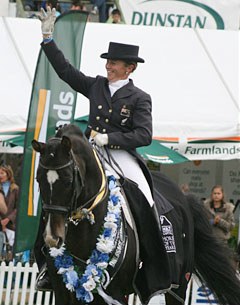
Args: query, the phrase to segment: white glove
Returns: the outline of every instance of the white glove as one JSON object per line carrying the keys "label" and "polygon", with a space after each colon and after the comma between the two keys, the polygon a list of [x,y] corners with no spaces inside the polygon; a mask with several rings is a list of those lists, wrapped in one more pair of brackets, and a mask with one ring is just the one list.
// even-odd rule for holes
{"label": "white glove", "polygon": [[95,143],[100,147],[101,147],[108,144],[108,136],[109,135],[105,134],[98,133],[94,138]]}
{"label": "white glove", "polygon": [[50,6],[47,6],[47,12],[42,8],[41,7],[41,11],[39,15],[39,18],[42,24],[41,25],[42,34],[52,36],[54,28],[54,24],[56,19],[56,9],[54,8],[51,10]]}

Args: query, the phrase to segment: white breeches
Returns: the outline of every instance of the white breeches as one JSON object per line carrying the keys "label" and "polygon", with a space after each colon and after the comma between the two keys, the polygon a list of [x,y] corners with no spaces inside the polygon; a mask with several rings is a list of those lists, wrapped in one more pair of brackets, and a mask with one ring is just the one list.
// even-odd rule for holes
{"label": "white breeches", "polygon": [[[126,151],[120,150],[110,150],[110,152],[118,165],[121,169],[124,175],[124,176],[138,184],[138,188],[142,191],[151,207],[152,205],[153,207],[154,202],[149,185],[135,157],[130,154]],[[119,169],[116,169],[116,172],[119,173]],[[115,169],[114,164],[112,164]],[[105,167],[108,169],[108,166]]]}

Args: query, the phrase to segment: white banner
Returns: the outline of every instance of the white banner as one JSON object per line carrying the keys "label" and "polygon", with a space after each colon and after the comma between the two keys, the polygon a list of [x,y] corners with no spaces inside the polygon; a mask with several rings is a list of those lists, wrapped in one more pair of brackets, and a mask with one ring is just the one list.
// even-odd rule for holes
{"label": "white banner", "polygon": [[179,185],[184,184],[188,184],[189,188],[189,192],[197,196],[199,199],[208,198],[211,192],[212,187],[216,184],[215,174],[216,170],[216,162],[210,162],[212,163],[207,162],[207,163],[203,162],[199,161],[201,162],[192,162],[184,163],[179,165]]}
{"label": "white banner", "polygon": [[226,199],[232,201],[235,205],[239,199],[240,201],[240,163],[236,160],[232,160],[225,163],[223,163],[223,165],[222,184],[227,191],[226,195]]}
{"label": "white banner", "polygon": [[239,30],[240,4],[239,0],[200,0],[196,1],[192,0],[144,0],[119,0],[119,4],[126,24],[139,25],[176,27],[197,28],[215,29],[224,30],[224,29],[231,30]]}
{"label": "white banner", "polygon": [[188,140],[187,143],[182,143],[178,141],[172,144],[168,142],[160,142],[164,145],[176,151],[182,155],[190,160],[225,160],[240,159],[240,137],[235,137],[235,141],[231,141],[230,137],[228,142],[227,139],[222,140],[220,137],[218,141],[210,140],[206,140],[201,143],[194,143]]}

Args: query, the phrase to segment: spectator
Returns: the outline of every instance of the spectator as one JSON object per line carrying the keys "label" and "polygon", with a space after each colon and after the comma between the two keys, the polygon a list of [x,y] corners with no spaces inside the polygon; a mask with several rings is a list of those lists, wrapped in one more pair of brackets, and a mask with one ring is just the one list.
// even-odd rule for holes
{"label": "spectator", "polygon": [[189,193],[189,185],[186,183],[182,184],[180,186],[181,191],[186,195]]}
{"label": "spectator", "polygon": [[202,203],[196,195],[190,192],[190,189],[188,184],[186,183],[184,183],[180,185],[180,189],[185,196],[187,200],[190,205],[195,204],[200,204]]}
{"label": "spectator", "polygon": [[85,5],[80,2],[82,1],[78,0],[73,0],[71,5],[70,10],[76,10],[87,11],[87,9]]}
{"label": "spectator", "polygon": [[99,22],[104,23],[105,23],[107,19],[106,8],[106,0],[91,0],[91,2],[93,5],[93,10],[90,12],[93,14],[97,14],[98,11],[99,14]]}
{"label": "spectator", "polygon": [[35,5],[34,0],[26,0],[23,2],[24,6],[24,10],[28,11],[32,11],[36,10],[36,9]]}
{"label": "spectator", "polygon": [[107,21],[107,23],[121,24],[123,23],[121,17],[121,13],[119,9],[113,9],[110,16]]}
{"label": "spectator", "polygon": [[61,12],[61,7],[57,0],[46,0],[48,1],[43,1],[42,4],[41,8],[42,7],[44,9],[49,6],[51,9],[54,8],[56,9],[56,17],[60,16]]}
{"label": "spectator", "polygon": [[10,166],[6,165],[1,165],[0,168],[0,192],[1,194],[4,198],[7,208],[7,209],[6,213],[2,215],[1,220],[1,222],[2,230],[5,231],[8,236],[10,244],[12,247],[14,240],[16,224],[17,202],[18,201],[19,189],[18,185],[15,183],[14,178],[13,172]]}
{"label": "spectator", "polygon": [[223,242],[224,242],[226,245],[231,235],[231,231],[235,224],[234,221],[234,213],[233,215],[234,205],[231,203],[225,201],[224,191],[222,185],[217,185],[212,188],[210,199],[205,200],[204,205],[208,213],[210,224],[212,225],[214,234]]}
{"label": "spectator", "polygon": [[[4,213],[5,215],[7,211],[7,207],[5,201],[4,196],[1,192],[0,195],[0,220],[1,220],[3,216],[4,218]],[[4,239],[4,233],[2,229],[1,222],[0,224],[0,259],[1,261],[3,250],[5,237]]]}
{"label": "spectator", "polygon": [[0,217],[2,217],[5,213],[6,215],[7,209],[7,208],[4,197],[3,193],[0,193]]}

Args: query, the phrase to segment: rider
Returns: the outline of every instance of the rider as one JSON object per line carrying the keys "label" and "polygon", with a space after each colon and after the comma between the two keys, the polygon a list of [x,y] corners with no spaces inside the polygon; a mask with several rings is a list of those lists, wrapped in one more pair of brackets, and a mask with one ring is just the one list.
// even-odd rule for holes
{"label": "rider", "polygon": [[[152,139],[152,107],[150,95],[135,86],[129,75],[137,68],[137,63],[144,63],[144,60],[138,56],[139,47],[135,45],[112,42],[109,43],[108,53],[103,53],[100,57],[106,59],[106,65],[107,77],[100,76],[94,77],[85,76],[82,72],[72,66],[65,58],[63,54],[58,48],[52,37],[55,19],[55,10],[48,7],[46,13],[43,9],[40,16],[43,37],[42,48],[59,77],[66,82],[75,90],[88,98],[91,104],[88,126],[86,132],[87,138],[93,138],[96,144],[101,147],[105,146],[109,148],[111,154],[122,170],[124,177],[129,179],[124,183],[127,193],[127,197],[131,199],[136,190],[142,190],[138,192],[138,201],[136,207],[131,206],[134,217],[142,218],[146,215],[151,215],[145,224],[149,225],[149,229],[150,235],[146,235],[147,245],[143,246],[147,250],[153,253],[158,262],[154,265],[157,273],[164,272],[167,276],[169,273],[168,261],[160,232],[159,221],[155,213],[155,206],[153,196],[153,189],[151,177],[143,161],[136,151],[136,147],[146,146],[150,144]],[[153,264],[153,259],[150,253],[148,259],[142,258],[144,265]],[[46,283],[44,276],[42,281],[38,280],[37,289],[43,289]],[[160,283],[160,290],[168,289],[171,283]],[[161,250],[163,257],[161,260],[156,255]],[[141,225],[141,220],[137,219],[137,227]],[[145,243],[141,237],[140,244],[140,254],[141,252],[141,243]],[[163,281],[155,276],[156,281]],[[149,211],[147,213],[143,212],[145,208]],[[143,272],[148,272],[143,268]],[[135,182],[133,185],[131,181]]]}

